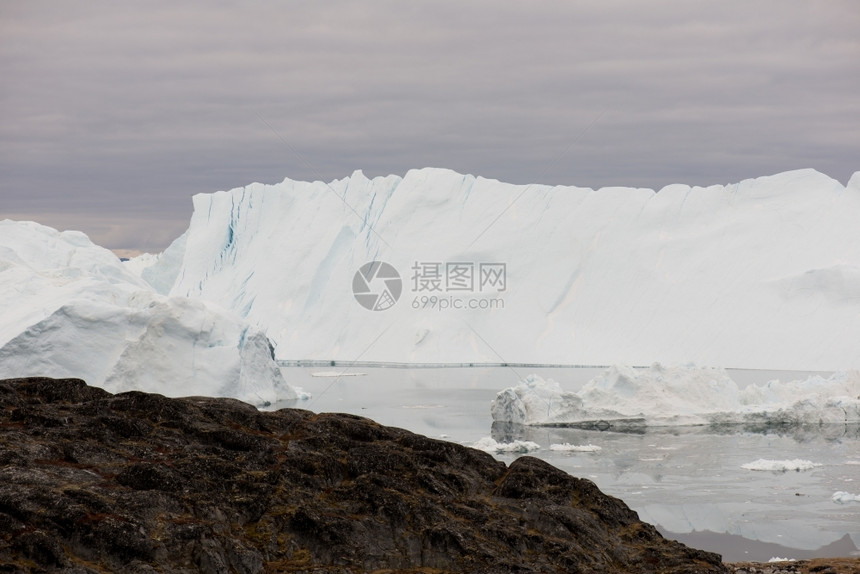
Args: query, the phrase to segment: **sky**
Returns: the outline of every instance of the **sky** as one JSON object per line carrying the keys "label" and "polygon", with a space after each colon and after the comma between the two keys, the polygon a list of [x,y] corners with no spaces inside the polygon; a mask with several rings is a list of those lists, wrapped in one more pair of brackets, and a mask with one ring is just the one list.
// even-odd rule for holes
{"label": "sky", "polygon": [[440,167],[504,181],[601,187],[620,185],[658,189],[673,182],[694,185],[726,184],[792,169],[815,168],[844,183],[860,168],[860,3],[855,0],[675,0],[527,1],[207,2],[0,1],[0,219],[33,220],[60,229],[78,229],[120,255],[161,251],[188,227],[192,196],[256,182],[275,183],[286,179],[331,181],[361,169],[367,176],[403,174],[411,168]]}

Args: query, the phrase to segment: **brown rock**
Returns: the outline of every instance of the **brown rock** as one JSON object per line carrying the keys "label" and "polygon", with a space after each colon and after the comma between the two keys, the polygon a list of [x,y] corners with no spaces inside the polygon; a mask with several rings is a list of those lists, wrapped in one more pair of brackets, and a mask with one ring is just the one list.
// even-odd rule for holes
{"label": "brown rock", "polygon": [[727,573],[718,556],[666,540],[619,500],[605,495],[590,481],[571,476],[538,459],[523,456],[507,466],[483,452],[380,425],[367,419],[345,414],[318,414],[292,409],[264,413],[236,400],[205,398],[173,399],[137,392],[113,395],[74,379],[37,379],[0,380],[0,571],[122,572],[360,572],[380,570],[439,572],[581,572]]}

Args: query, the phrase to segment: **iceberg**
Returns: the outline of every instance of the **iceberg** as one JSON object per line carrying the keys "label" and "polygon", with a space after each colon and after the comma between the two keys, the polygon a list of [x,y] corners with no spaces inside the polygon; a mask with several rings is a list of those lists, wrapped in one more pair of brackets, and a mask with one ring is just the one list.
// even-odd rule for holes
{"label": "iceberg", "polygon": [[501,390],[490,404],[493,421],[538,426],[571,426],[600,429],[653,426],[746,424],[767,425],[845,424],[860,423],[860,371],[838,372],[827,378],[814,376],[802,381],[757,383],[740,389],[723,368],[689,366],[667,366],[657,363],[645,370],[626,366],[614,366],[587,383],[577,392],[565,391],[558,383],[531,374],[515,386]]}
{"label": "iceberg", "polygon": [[838,504],[844,504],[854,502],[860,502],[860,494],[853,494],[843,491],[837,491],[832,495],[831,500]]}
{"label": "iceberg", "polygon": [[[125,266],[162,294],[204,300],[230,310],[261,330],[275,343],[278,360],[324,360],[415,363],[650,364],[654,361],[767,369],[832,371],[858,368],[855,342],[860,338],[860,175],[855,174],[846,186],[816,170],[802,169],[730,184],[702,187],[674,184],[658,190],[635,188],[516,185],[435,168],[411,170],[403,176],[367,177],[360,171],[331,183],[286,180],[274,185],[256,183],[231,190],[193,196],[194,211],[187,231],[163,253],[128,262]],[[387,300],[384,311],[370,311],[357,302],[352,290],[355,273],[369,261],[385,261],[398,271],[403,287],[398,301]],[[422,270],[439,263],[444,278],[448,263],[472,266],[472,283],[433,283]],[[480,265],[498,265],[495,276],[479,277]]]}
{"label": "iceberg", "polygon": [[285,382],[274,359],[274,349],[264,333],[228,311],[201,300],[160,295],[149,284],[129,271],[110,251],[92,244],[82,232],[61,232],[35,223],[0,221],[0,366],[0,379],[30,376],[76,377],[114,393],[137,389],[172,396],[206,395],[231,397],[257,405],[298,398],[294,390]]}

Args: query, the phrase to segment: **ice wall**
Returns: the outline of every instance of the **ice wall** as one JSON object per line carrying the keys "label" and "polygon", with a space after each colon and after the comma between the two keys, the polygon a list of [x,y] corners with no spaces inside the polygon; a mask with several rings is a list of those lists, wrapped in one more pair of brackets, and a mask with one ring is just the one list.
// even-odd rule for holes
{"label": "ice wall", "polygon": [[499,391],[489,410],[494,421],[536,426],[551,425],[605,429],[656,426],[723,425],[753,425],[785,427],[799,425],[860,424],[860,371],[838,372],[827,378],[813,376],[803,380],[783,382],[776,380],[739,388],[724,369],[654,364],[647,369],[634,369],[627,366],[612,366],[577,392],[566,391],[558,382],[530,374],[515,386]]}
{"label": "ice wall", "polygon": [[[420,169],[404,175],[369,179],[360,172],[331,183],[286,181],[276,185],[259,184],[194,197],[194,213],[183,241],[138,270],[164,285],[175,277],[169,294],[203,299],[230,309],[264,330],[275,343],[278,359],[321,359],[420,362],[506,362],[646,365],[656,361],[751,368],[833,370],[859,367],[855,341],[860,340],[860,179],[856,173],[847,186],[809,168],[710,188],[671,185],[661,189],[551,187],[543,185],[514,185],[439,169]],[[417,289],[415,263],[506,264],[506,290],[425,292]],[[352,292],[354,274],[361,265],[374,259],[389,262],[400,272],[404,289],[399,301],[386,311],[369,311],[357,303]],[[428,297],[439,296],[452,308],[456,298],[464,308],[440,310]],[[493,309],[468,309],[469,304],[485,305],[494,298]]]}

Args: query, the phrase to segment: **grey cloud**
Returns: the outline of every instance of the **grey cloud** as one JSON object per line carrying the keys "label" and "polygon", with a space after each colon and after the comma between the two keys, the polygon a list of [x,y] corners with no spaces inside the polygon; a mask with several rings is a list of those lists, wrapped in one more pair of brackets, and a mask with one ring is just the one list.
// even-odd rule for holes
{"label": "grey cloud", "polygon": [[149,227],[181,230],[190,215],[190,195],[261,181],[344,177],[357,168],[376,176],[431,165],[521,183],[529,182],[660,187],[669,183],[725,183],[788,169],[814,167],[844,182],[859,166],[860,12],[852,1],[777,0],[715,3],[616,0],[577,3],[403,2],[194,3],[33,2],[0,4],[0,216],[27,217],[61,227],[80,225],[95,241],[116,249],[162,249],[170,238],[144,231]]}

